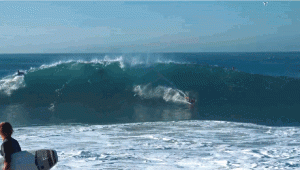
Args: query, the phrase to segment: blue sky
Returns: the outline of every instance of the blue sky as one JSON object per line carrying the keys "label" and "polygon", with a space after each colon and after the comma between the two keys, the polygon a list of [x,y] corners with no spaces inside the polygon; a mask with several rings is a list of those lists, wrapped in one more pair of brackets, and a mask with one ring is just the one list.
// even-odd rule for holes
{"label": "blue sky", "polygon": [[76,1],[72,2],[0,2],[0,53],[97,53],[118,52],[122,53],[143,52],[252,52],[275,51],[300,51],[300,2],[279,1],[271,1],[265,6],[262,1],[246,1],[232,2],[208,1],[172,2],[168,1],[144,2],[139,1],[131,2],[126,1],[102,2],[88,1],[80,2]]}

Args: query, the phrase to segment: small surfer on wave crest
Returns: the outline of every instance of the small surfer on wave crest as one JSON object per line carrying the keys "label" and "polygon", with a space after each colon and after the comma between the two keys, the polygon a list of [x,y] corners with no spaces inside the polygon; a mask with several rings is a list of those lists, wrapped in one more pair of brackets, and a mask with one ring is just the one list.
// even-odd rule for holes
{"label": "small surfer on wave crest", "polygon": [[18,69],[18,76],[24,75],[24,72],[20,72]]}

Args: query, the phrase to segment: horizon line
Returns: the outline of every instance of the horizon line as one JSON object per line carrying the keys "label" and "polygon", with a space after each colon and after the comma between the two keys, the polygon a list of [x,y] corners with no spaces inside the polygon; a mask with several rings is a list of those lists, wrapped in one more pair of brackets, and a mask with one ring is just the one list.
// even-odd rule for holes
{"label": "horizon line", "polygon": [[233,51],[227,52],[72,52],[66,53],[68,52],[54,53],[0,53],[0,55],[9,55],[22,54],[26,55],[27,54],[150,54],[167,53],[296,53],[300,52],[300,50],[298,51],[264,51],[254,52],[256,51],[248,52],[237,52]]}

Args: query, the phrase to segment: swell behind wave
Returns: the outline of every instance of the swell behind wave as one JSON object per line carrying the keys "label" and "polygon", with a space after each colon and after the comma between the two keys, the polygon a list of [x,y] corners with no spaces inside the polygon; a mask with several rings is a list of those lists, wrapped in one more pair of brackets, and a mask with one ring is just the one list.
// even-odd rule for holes
{"label": "swell behind wave", "polygon": [[[298,125],[300,121],[298,114],[300,106],[299,90],[300,80],[286,77],[274,77],[241,72],[208,65],[170,63],[155,63],[151,65],[140,64],[132,66],[124,65],[121,61],[105,62],[68,61],[28,70],[24,77],[15,75],[1,79],[2,83],[0,100],[2,113],[1,118],[19,124],[29,124],[62,123],[67,122],[96,123],[133,122],[196,119],[220,120],[248,122],[271,125]],[[188,96],[196,99],[195,106],[191,105],[184,99]]]}

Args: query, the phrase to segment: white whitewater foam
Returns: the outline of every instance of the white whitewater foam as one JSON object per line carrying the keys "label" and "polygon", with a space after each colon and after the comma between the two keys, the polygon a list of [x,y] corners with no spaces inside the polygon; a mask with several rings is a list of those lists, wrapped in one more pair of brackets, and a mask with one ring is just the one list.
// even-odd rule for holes
{"label": "white whitewater foam", "polygon": [[185,94],[181,91],[177,89],[174,89],[170,87],[160,86],[158,86],[154,88],[150,85],[152,84],[148,84],[146,85],[138,85],[134,86],[133,91],[137,95],[144,98],[148,99],[155,98],[161,98],[167,102],[172,101],[170,102],[179,103],[188,103],[185,98]]}
{"label": "white whitewater foam", "polygon": [[5,94],[9,96],[13,93],[12,92],[20,88],[25,87],[24,78],[24,76],[18,76],[16,72],[14,75],[8,76],[5,77],[0,80],[0,93],[1,93]]}
{"label": "white whitewater foam", "polygon": [[14,128],[15,132],[12,136],[18,140],[23,150],[50,149],[54,149],[58,152],[59,162],[52,170],[61,170],[70,169],[74,170],[85,169],[153,169],[157,170],[174,169],[201,169],[205,170],[226,169],[241,169],[245,170],[256,169],[299,169],[300,165],[299,160],[300,151],[299,147],[300,135],[299,127],[270,127],[244,123],[237,123],[217,121],[182,121],[178,122],[152,122],[125,124],[101,125],[81,125],[77,124],[29,127],[24,127]]}

